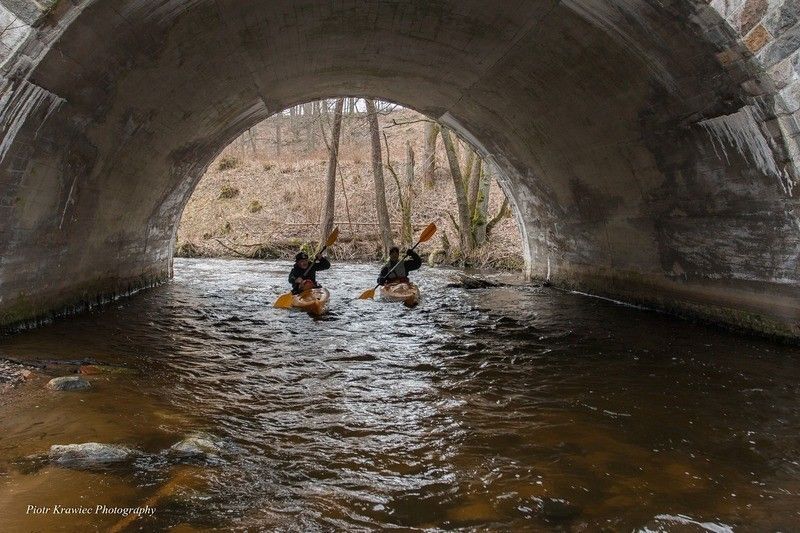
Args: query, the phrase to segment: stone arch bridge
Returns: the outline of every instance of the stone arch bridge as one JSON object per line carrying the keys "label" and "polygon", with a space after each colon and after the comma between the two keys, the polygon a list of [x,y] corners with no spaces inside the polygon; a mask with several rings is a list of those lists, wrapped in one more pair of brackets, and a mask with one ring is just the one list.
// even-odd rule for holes
{"label": "stone arch bridge", "polygon": [[528,274],[557,284],[774,335],[796,338],[800,332],[798,162],[800,3],[789,0],[0,0],[0,324],[8,325],[151,285],[171,276],[173,239],[184,204],[212,158],[242,131],[286,106],[319,98],[346,95],[374,96],[406,104],[447,124],[471,142],[500,168],[523,234]]}

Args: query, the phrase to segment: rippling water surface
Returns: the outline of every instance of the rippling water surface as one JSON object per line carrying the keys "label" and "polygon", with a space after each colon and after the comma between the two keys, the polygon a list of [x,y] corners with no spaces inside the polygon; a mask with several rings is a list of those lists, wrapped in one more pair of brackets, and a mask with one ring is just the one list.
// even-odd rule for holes
{"label": "rippling water surface", "polygon": [[[412,528],[496,530],[659,531],[800,530],[800,361],[798,349],[746,338],[653,313],[548,288],[510,286],[469,291],[445,287],[450,271],[425,268],[417,275],[425,298],[418,308],[351,299],[374,283],[374,265],[337,265],[319,278],[332,292],[331,314],[319,320],[270,307],[285,286],[286,262],[176,260],[174,282],[106,307],[0,340],[0,356],[40,366],[39,377],[0,397],[0,527],[3,531],[121,529],[238,530],[274,529],[304,531],[339,529]],[[52,445],[84,442],[121,444],[143,452],[135,461],[105,469],[62,468],[41,458]],[[115,515],[26,515],[27,506],[146,505],[157,508],[154,516],[134,521]],[[53,392],[42,388],[48,377],[74,372],[83,361],[111,365],[114,371],[88,376],[94,387],[86,392]],[[167,460],[163,450],[199,430],[216,440],[220,453],[190,463]]]}

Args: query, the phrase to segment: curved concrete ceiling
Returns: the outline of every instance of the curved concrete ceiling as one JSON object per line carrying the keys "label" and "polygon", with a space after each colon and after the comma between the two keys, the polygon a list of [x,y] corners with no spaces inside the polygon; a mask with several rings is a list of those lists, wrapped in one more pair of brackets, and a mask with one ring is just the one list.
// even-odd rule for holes
{"label": "curved concrete ceiling", "polygon": [[193,188],[214,156],[243,130],[291,104],[340,95],[374,96],[408,105],[449,125],[495,162],[511,195],[524,237],[529,274],[562,285],[782,336],[798,336],[798,204],[794,190],[797,160],[795,9],[792,2],[671,0],[390,1],[386,0],[39,0],[0,0],[0,21],[8,23],[0,38],[4,58],[0,118],[0,323],[7,324],[147,286],[170,276],[175,227]]}

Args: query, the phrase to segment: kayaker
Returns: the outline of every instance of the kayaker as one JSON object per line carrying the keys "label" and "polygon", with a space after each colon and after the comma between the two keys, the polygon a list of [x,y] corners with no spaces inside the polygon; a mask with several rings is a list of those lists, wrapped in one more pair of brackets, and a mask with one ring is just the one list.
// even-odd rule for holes
{"label": "kayaker", "polygon": [[408,273],[421,267],[422,261],[419,255],[413,250],[409,249],[405,254],[409,257],[400,262],[399,257],[399,247],[393,246],[390,250],[389,262],[383,267],[377,281],[378,285],[383,285],[387,283],[408,282]]}
{"label": "kayaker", "polygon": [[292,294],[299,294],[306,290],[320,287],[316,280],[316,272],[329,269],[331,265],[328,259],[319,255],[315,256],[313,264],[310,269],[309,255],[304,252],[299,252],[295,258],[295,263],[289,275],[289,282],[292,286]]}

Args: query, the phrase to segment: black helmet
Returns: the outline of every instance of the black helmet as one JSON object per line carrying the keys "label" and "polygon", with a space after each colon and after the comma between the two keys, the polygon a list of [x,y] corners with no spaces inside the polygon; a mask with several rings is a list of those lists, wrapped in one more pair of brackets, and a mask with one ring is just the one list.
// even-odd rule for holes
{"label": "black helmet", "polygon": [[304,252],[300,252],[296,254],[295,259],[296,262],[301,260],[308,259],[308,254]]}
{"label": "black helmet", "polygon": [[389,251],[390,254],[394,252],[400,253],[399,252],[399,247],[395,246],[392,246]]}

